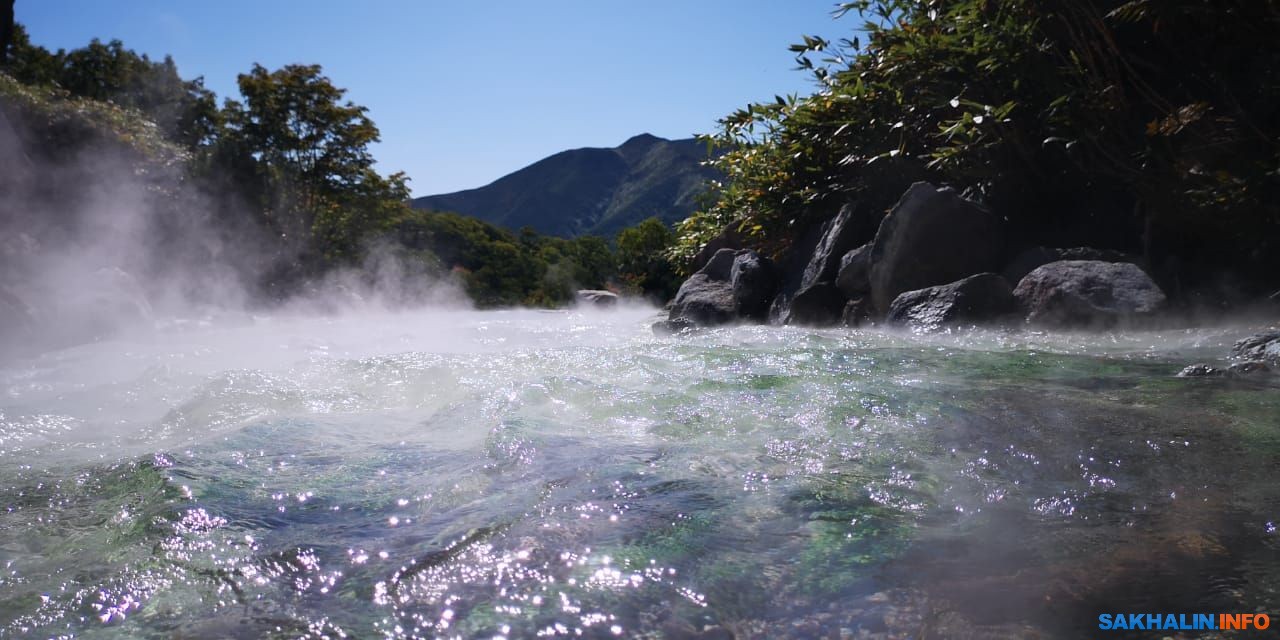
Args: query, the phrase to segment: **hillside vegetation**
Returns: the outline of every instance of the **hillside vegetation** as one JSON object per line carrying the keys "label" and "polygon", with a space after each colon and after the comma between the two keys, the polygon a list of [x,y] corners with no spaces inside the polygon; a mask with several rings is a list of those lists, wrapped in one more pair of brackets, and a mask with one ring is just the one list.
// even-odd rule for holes
{"label": "hillside vegetation", "polygon": [[[625,238],[586,236],[569,239],[543,236],[530,229],[514,231],[450,212],[423,211],[410,206],[407,175],[376,172],[370,147],[381,135],[363,107],[350,102],[318,65],[289,65],[273,70],[257,65],[238,77],[239,96],[220,101],[199,80],[182,79],[173,60],[154,61],[116,42],[92,42],[81,49],[50,51],[33,43],[20,23],[4,39],[10,43],[0,60],[0,133],[6,169],[0,179],[0,230],[7,240],[0,248],[6,308],[26,309],[39,294],[31,282],[61,255],[93,254],[83,267],[123,269],[156,296],[162,280],[184,278],[184,293],[208,297],[214,289],[226,289],[228,274],[252,302],[270,304],[322,287],[331,274],[342,272],[372,287],[392,271],[404,281],[394,289],[401,294],[420,291],[424,281],[456,283],[480,306],[557,305],[569,302],[577,288],[611,288],[660,297],[670,296],[673,276],[664,258],[672,233],[658,220],[643,221]],[[615,221],[599,226],[613,235],[623,228]]]}
{"label": "hillside vegetation", "polygon": [[850,39],[834,42],[811,36],[793,47],[798,65],[814,76],[816,92],[751,105],[725,117],[709,140],[727,151],[713,163],[726,177],[715,185],[713,201],[680,225],[675,257],[686,263],[706,242],[730,225],[748,236],[751,244],[778,255],[805,229],[829,217],[845,202],[883,212],[917,179],[950,185],[1005,217],[1020,244],[1066,247],[1084,245],[1140,253],[1166,289],[1176,294],[1199,288],[1229,288],[1261,292],[1280,285],[1280,3],[1270,0],[1135,0],[1131,1],[929,0],[849,2],[839,8],[847,19],[862,17]]}
{"label": "hillside vegetation", "polygon": [[695,210],[698,198],[718,173],[703,164],[707,157],[707,145],[693,139],[667,140],[647,134],[637,135],[616,148],[584,148],[560,152],[477,189],[417,198],[412,202],[417,208],[458,212],[510,228],[529,227],[540,233],[568,237],[587,234],[610,235],[655,215],[668,225],[683,220]]}

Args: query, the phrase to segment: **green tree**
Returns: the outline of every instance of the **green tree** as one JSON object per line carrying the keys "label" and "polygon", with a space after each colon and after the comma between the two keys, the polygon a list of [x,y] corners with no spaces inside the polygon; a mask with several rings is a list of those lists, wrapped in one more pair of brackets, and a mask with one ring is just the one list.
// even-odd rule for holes
{"label": "green tree", "polygon": [[379,132],[364,107],[343,100],[346,90],[334,86],[318,65],[289,65],[272,72],[259,65],[237,79],[244,102],[228,101],[224,108],[229,144],[256,162],[263,187],[258,199],[273,230],[311,248],[321,259],[340,260],[355,257],[360,240],[370,233],[381,231],[407,198],[406,176],[399,173],[383,178],[374,169],[370,145],[379,140]]}
{"label": "green tree", "polygon": [[679,279],[668,255],[673,245],[675,238],[671,230],[657,217],[652,217],[621,231],[617,237],[617,263],[620,276],[631,288],[653,298],[664,301],[672,297],[678,287]]}

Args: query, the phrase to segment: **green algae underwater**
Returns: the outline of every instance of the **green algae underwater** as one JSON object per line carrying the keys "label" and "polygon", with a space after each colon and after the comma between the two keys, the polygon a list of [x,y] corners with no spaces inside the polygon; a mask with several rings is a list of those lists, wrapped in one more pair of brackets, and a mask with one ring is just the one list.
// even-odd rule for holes
{"label": "green algae underwater", "polygon": [[232,326],[192,326],[54,352],[0,366],[0,564],[0,638],[1011,638],[1075,638],[1096,630],[1098,614],[1124,612],[1273,612],[1280,610],[1280,384],[1275,377],[1241,380],[1174,378],[1188,362],[1220,359],[1248,327],[1092,335],[978,330],[925,336],[874,331],[734,327],[668,338],[650,333],[651,310],[624,309],[612,313],[508,311],[253,318]]}

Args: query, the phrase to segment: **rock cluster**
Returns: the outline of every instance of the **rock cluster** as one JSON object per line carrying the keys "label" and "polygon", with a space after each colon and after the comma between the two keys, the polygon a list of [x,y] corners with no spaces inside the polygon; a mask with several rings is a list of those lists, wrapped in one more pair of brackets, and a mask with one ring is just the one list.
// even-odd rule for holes
{"label": "rock cluster", "polygon": [[686,326],[709,326],[746,321],[816,326],[859,325],[873,320],[924,332],[972,324],[1021,323],[1061,329],[1149,325],[1166,306],[1166,296],[1135,258],[1118,251],[1091,248],[1013,247],[1006,221],[982,205],[965,198],[949,188],[919,182],[912,185],[884,216],[853,203],[847,204],[826,222],[800,234],[776,264],[741,245],[741,238],[726,231],[699,254],[698,270],[684,283],[676,297],[667,322]]}

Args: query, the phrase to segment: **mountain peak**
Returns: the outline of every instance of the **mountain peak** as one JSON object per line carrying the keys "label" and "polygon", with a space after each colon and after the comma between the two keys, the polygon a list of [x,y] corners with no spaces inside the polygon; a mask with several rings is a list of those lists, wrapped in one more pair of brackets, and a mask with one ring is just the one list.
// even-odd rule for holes
{"label": "mountain peak", "polygon": [[585,234],[611,235],[655,214],[669,224],[687,217],[696,208],[696,196],[704,191],[708,180],[719,176],[715,171],[700,164],[707,154],[704,147],[693,138],[672,141],[644,132],[613,148],[582,148],[560,152],[477,189],[415,198],[412,206],[423,209],[456,212],[513,229],[529,226],[541,233],[569,237]]}
{"label": "mountain peak", "polygon": [[634,136],[625,141],[619,148],[623,148],[638,147],[642,146],[647,147],[659,142],[665,142],[665,139],[646,132]]}

